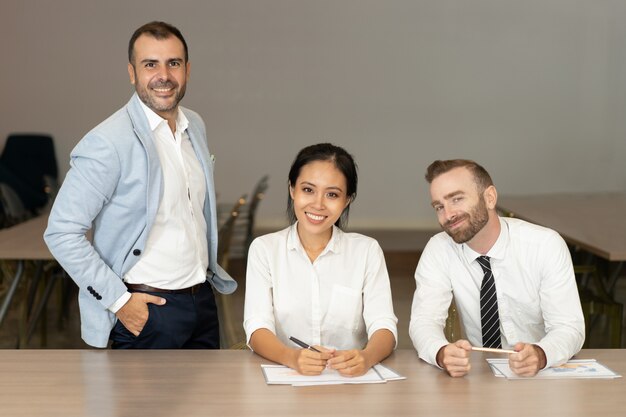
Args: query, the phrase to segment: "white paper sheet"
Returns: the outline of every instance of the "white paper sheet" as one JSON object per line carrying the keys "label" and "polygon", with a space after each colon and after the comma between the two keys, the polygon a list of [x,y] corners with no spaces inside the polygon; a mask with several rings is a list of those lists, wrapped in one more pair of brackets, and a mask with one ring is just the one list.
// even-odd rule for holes
{"label": "white paper sheet", "polygon": [[279,365],[260,365],[267,385],[282,384],[297,386],[329,385],[338,384],[360,384],[385,383],[390,380],[406,379],[389,368],[379,364],[372,368],[364,375],[357,377],[344,377],[334,370],[326,369],[320,375],[314,376],[304,376],[285,366]]}
{"label": "white paper sheet", "polygon": [[619,378],[622,377],[594,359],[579,359],[571,360],[562,365],[541,370],[535,377],[521,377],[513,373],[508,364],[508,359],[492,358],[494,359],[486,359],[496,377],[505,377],[508,379],[558,379],[581,378],[596,379],[601,378],[606,379]]}
{"label": "white paper sheet", "polygon": [[407,378],[399,374],[395,371],[381,364],[378,364],[374,366],[374,367],[381,377],[387,381],[399,380],[403,380]]}

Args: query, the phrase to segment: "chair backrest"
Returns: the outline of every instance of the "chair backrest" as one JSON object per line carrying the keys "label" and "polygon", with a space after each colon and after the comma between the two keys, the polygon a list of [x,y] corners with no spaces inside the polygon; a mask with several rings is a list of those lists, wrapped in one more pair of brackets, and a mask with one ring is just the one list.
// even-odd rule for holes
{"label": "chair backrest", "polygon": [[246,202],[247,195],[243,194],[233,206],[226,219],[219,229],[218,234],[218,240],[217,263],[226,270],[228,266],[228,257],[230,249],[235,222],[239,216],[241,208]]}
{"label": "chair backrest", "polygon": [[449,307],[448,312],[448,317],[447,317],[444,329],[444,334],[449,342],[452,343],[460,339],[465,337],[463,333],[461,324],[460,319],[454,298],[453,298]]}
{"label": "chair backrest", "polygon": [[[229,348],[234,344],[240,341],[244,337],[240,334],[242,330],[242,323],[236,320],[232,299],[232,295],[225,295],[215,291],[215,297],[218,309],[220,338],[220,348]],[[246,202],[246,195],[244,194],[239,198],[230,211],[226,219],[219,228],[218,237],[218,246],[217,263],[223,268],[228,271],[229,257],[231,243],[236,221],[240,216],[240,211],[242,207]]]}
{"label": "chair backrest", "polygon": [[51,189],[50,184],[56,184],[58,177],[58,170],[52,136],[44,134],[11,134],[8,138],[0,159],[0,180],[8,184],[18,195],[27,209],[32,210],[42,207],[48,202],[50,194],[56,191]]}
{"label": "chair backrest", "polygon": [[0,224],[0,228],[5,227],[9,227],[21,222],[27,218],[27,212],[22,202],[13,189],[4,183],[0,182],[0,210],[2,213],[2,224]]}
{"label": "chair backrest", "polygon": [[261,200],[262,200],[269,185],[268,183],[269,177],[267,174],[258,181],[252,193],[252,197],[249,206],[245,245],[245,251],[246,257],[250,245],[254,236],[254,226],[257,208]]}

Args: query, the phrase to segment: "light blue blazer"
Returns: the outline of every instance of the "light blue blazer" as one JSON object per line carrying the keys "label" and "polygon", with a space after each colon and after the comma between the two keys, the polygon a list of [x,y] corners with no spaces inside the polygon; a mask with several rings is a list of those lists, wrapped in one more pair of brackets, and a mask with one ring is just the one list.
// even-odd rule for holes
{"label": "light blue blazer", "polygon": [[[53,256],[78,285],[82,337],[87,344],[97,347],[106,347],[110,332],[117,318],[107,308],[127,291],[122,278],[139,259],[154,221],[162,194],[162,172],[159,158],[148,122],[136,93],[126,105],[87,134],[72,151],[69,170],[53,205],[44,238]],[[198,114],[188,109],[182,109],[189,121],[187,132],[205,175],[207,189],[204,207],[209,253],[209,269],[206,277],[216,290],[227,295],[234,292],[238,284],[216,263],[217,251],[217,221],[213,173],[214,168],[207,145],[204,123]],[[91,228],[93,233],[92,244],[85,235]]]}

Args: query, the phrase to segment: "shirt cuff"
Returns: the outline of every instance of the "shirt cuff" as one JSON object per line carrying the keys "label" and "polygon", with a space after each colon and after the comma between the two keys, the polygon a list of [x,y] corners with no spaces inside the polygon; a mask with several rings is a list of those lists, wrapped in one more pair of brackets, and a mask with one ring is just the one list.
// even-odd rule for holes
{"label": "shirt cuff", "polygon": [[122,296],[117,299],[111,306],[109,306],[108,310],[115,314],[116,314],[118,310],[126,304],[131,297],[131,293],[129,292],[125,292]]}
{"label": "shirt cuff", "polygon": [[557,366],[561,365],[566,362],[570,358],[559,357],[559,356],[549,343],[546,343],[541,341],[533,344],[542,349],[545,355],[546,359],[546,363],[545,367],[540,370],[546,369],[553,366]]}
{"label": "shirt cuff", "polygon": [[395,340],[394,350],[396,349],[398,344],[398,340],[397,325],[393,320],[389,319],[390,320],[381,320],[371,325],[368,331],[368,342],[376,331],[383,329],[387,330],[391,332]]}
{"label": "shirt cuff", "polygon": [[438,364],[437,360],[437,356],[440,350],[449,344],[450,343],[445,343],[435,350],[432,364],[438,368],[441,369],[443,369],[443,367]]}
{"label": "shirt cuff", "polygon": [[246,334],[246,342],[249,346],[251,336],[255,331],[259,329],[264,328],[276,335],[276,332],[274,324],[271,320],[254,319],[249,319],[244,322],[244,330]]}

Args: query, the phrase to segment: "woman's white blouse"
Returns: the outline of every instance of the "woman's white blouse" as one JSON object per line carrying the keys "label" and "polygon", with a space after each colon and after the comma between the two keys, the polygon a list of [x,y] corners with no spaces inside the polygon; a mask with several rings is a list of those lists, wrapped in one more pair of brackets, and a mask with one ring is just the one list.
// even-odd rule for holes
{"label": "woman's white blouse", "polygon": [[355,233],[344,233],[334,225],[331,239],[323,251],[312,264],[299,240],[296,223],[284,230],[256,238],[250,247],[248,258],[244,318],[244,327],[248,342],[256,329],[265,328],[272,332],[286,345],[296,347],[288,338],[293,336],[309,344],[339,349],[364,348],[372,334],[380,329],[387,329],[392,332],[397,343],[397,319],[394,313],[389,279],[382,250],[374,239]]}

